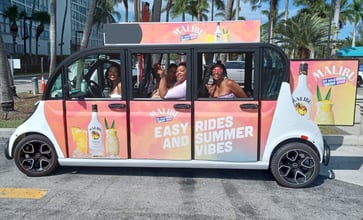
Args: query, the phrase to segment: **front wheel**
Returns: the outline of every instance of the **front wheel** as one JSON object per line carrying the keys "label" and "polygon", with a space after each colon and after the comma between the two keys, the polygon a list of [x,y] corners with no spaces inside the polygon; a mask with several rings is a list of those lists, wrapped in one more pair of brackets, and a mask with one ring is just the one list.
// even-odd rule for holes
{"label": "front wheel", "polygon": [[289,143],[283,146],[276,151],[272,157],[270,166],[271,172],[278,183],[283,186],[294,188],[300,188],[305,187],[313,183],[318,176],[320,171],[320,163],[318,154],[309,146],[306,144],[298,142],[292,142],[294,143]]}
{"label": "front wheel", "polygon": [[56,152],[52,143],[45,137],[41,135],[36,134],[27,136],[19,142],[16,146],[14,154],[14,160],[16,165],[20,171],[29,176],[36,177],[48,175],[54,171],[58,166],[58,158]]}

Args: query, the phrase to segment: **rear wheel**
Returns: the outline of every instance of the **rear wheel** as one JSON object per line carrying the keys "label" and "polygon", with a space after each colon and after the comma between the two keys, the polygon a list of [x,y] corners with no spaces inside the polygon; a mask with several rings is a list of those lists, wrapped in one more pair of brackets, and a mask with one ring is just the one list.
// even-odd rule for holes
{"label": "rear wheel", "polygon": [[306,144],[298,142],[293,142],[285,145],[278,149],[274,154],[272,158],[270,167],[271,171],[276,180],[280,185],[293,188],[300,188],[305,187],[313,183],[318,176],[320,171],[320,163],[318,154],[310,147]]}
{"label": "rear wheel", "polygon": [[16,146],[14,154],[14,160],[16,165],[20,171],[29,176],[35,177],[48,175],[54,171],[58,166],[58,158],[56,152],[52,143],[45,137],[41,135],[36,134],[34,135],[30,135],[21,140]]}

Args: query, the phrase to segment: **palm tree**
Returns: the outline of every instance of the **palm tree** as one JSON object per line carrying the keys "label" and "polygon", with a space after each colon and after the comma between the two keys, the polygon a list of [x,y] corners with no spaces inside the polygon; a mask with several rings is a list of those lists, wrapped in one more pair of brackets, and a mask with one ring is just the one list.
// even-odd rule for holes
{"label": "palm tree", "polygon": [[[268,42],[271,43],[274,37],[273,35],[274,31],[273,32],[274,22],[275,18],[274,17],[276,9],[277,11],[279,0],[250,0],[250,2],[252,6],[252,10],[256,10],[256,8],[258,8],[261,2],[269,2],[270,6],[269,10],[268,23]],[[285,3],[288,4],[288,2]],[[248,0],[244,0],[246,1]]]}
{"label": "palm tree", "polygon": [[85,24],[82,37],[80,47],[81,50],[87,48],[90,34],[91,34],[92,27],[94,15],[95,9],[97,4],[97,0],[92,0],[90,5],[87,17],[86,24]]}
{"label": "palm tree", "polygon": [[139,17],[140,13],[140,1],[138,0],[134,0],[134,22],[138,22],[140,21]]}
{"label": "palm tree", "polygon": [[125,22],[128,22],[128,0],[123,0],[123,4],[125,7]]}
{"label": "palm tree", "polygon": [[333,33],[332,42],[334,42],[334,45],[330,55],[334,55],[336,50],[335,47],[336,49],[335,44],[336,46],[335,42],[337,42],[338,33],[339,25],[339,20],[341,8],[341,0],[333,0],[332,10],[334,10],[333,21],[332,27],[329,28],[333,29]]}
{"label": "palm tree", "polygon": [[348,0],[341,0],[340,5],[340,11],[338,27],[339,30],[342,29],[343,26],[346,25],[347,21],[349,21],[349,19],[352,19],[352,15],[350,10],[349,8],[349,4]]}
{"label": "palm tree", "polygon": [[152,9],[152,17],[151,21],[154,22],[160,22],[161,20],[161,12],[162,4],[162,0],[154,0],[154,3]]}
{"label": "palm tree", "polygon": [[113,16],[115,15],[118,19],[121,17],[120,13],[114,10],[114,6],[115,6],[122,0],[104,0],[100,1],[96,0],[92,0],[89,9],[85,26],[84,27],[81,43],[80,48],[81,49],[87,48],[90,34],[91,34],[93,24],[95,24],[98,28],[101,24],[106,23],[111,23],[116,21],[116,20]]}
{"label": "palm tree", "polygon": [[[37,46],[38,44],[39,38],[41,34],[44,30],[44,25],[50,23],[50,16],[48,12],[44,11],[36,11],[38,12],[34,12],[32,18],[33,16],[33,20],[39,22],[39,25],[37,26],[36,35],[36,44]],[[36,46],[36,57],[38,54],[38,47]]]}
{"label": "palm tree", "polygon": [[200,21],[204,20],[208,20],[208,16],[204,13],[208,13],[209,12],[208,7],[209,9],[209,5],[207,0],[198,0],[197,3],[196,7],[197,9],[197,20]]}
{"label": "palm tree", "polygon": [[225,9],[225,20],[231,20],[232,18],[232,13],[234,0],[227,0],[227,3]]}
{"label": "palm tree", "polygon": [[11,89],[9,75],[10,77],[9,68],[10,70],[9,65],[6,53],[6,49],[5,49],[3,40],[2,35],[0,32],[0,83],[0,101],[3,111],[13,110],[14,103],[13,90]]}
{"label": "palm tree", "polygon": [[9,20],[11,24],[10,25],[10,32],[12,33],[13,41],[13,53],[17,52],[16,51],[16,39],[18,32],[18,26],[16,22],[19,16],[18,11],[18,9],[16,5],[15,5],[8,7],[4,12],[4,17],[7,17]]}
{"label": "palm tree", "polygon": [[[261,41],[264,42],[269,42],[269,32],[270,22],[268,22],[261,25]],[[273,25],[274,23],[273,29],[278,23],[278,22],[282,21],[283,17],[284,17],[284,13],[279,13],[278,9],[276,9],[274,10],[273,21]],[[266,16],[267,18],[270,17],[270,10],[263,10],[262,9],[261,14]],[[272,40],[274,40],[273,38]]]}
{"label": "palm tree", "polygon": [[270,7],[269,20],[268,37],[268,42],[271,43],[272,43],[272,40],[274,36],[273,34],[274,20],[275,11],[277,10],[278,4],[278,0],[270,0]]}
{"label": "palm tree", "polygon": [[170,11],[173,5],[173,0],[167,0],[167,4],[165,8],[161,10],[163,11],[161,12],[166,11],[166,22],[169,22],[169,19]]}
{"label": "palm tree", "polygon": [[182,18],[183,23],[185,20],[185,14],[187,10],[189,1],[183,0],[176,0],[174,6],[173,4],[172,13],[172,18],[175,18],[180,16],[181,14]]}
{"label": "palm tree", "polygon": [[205,20],[206,21],[208,20],[208,16],[209,10],[208,11],[209,6],[208,1],[204,0],[200,0],[196,1],[190,1],[188,5],[187,6],[187,14],[191,15],[194,22],[194,18],[197,18],[197,21],[201,21]]}
{"label": "palm tree", "polygon": [[121,19],[121,15],[120,12],[116,11],[114,6],[119,2],[115,1],[112,1],[108,0],[110,1],[97,1],[97,5],[95,9],[93,25],[94,24],[95,24],[98,30],[103,23],[114,23]]}
{"label": "palm tree", "polygon": [[223,0],[212,0],[211,3],[211,13],[210,18],[211,16],[211,21],[213,21],[214,16],[217,16],[221,14],[216,15],[218,14],[214,14],[214,8],[215,6],[217,10],[221,10],[224,11],[225,9],[225,5]]}
{"label": "palm tree", "polygon": [[353,2],[348,6],[350,13],[351,11],[352,17],[348,19],[353,23],[353,28],[352,43],[352,47],[355,47],[356,41],[357,24],[362,21],[363,21],[363,0],[353,0]]}
{"label": "palm tree", "polygon": [[312,15],[305,13],[301,13],[288,20],[285,22],[281,22],[277,25],[275,30],[278,35],[277,40],[278,43],[284,43],[289,50],[290,58],[294,58],[294,54],[297,53],[297,58],[314,58],[316,49],[322,45],[325,45],[329,34],[329,19],[325,18],[321,18],[318,14]]}
{"label": "palm tree", "polygon": [[326,0],[294,0],[294,5],[298,6],[302,6],[305,7],[298,12],[301,13],[307,13],[311,15],[316,14],[321,17],[324,18],[329,18],[331,14],[331,7],[324,1]]}

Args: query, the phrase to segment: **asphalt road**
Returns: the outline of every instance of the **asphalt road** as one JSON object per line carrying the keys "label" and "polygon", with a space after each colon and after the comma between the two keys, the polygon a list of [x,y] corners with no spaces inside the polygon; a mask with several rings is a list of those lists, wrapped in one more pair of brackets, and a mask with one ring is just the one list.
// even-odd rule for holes
{"label": "asphalt road", "polygon": [[[0,219],[149,219],[274,219],[339,219],[362,220],[363,214],[363,187],[328,178],[321,174],[315,184],[308,188],[300,189],[292,189],[279,186],[268,171],[205,169],[173,169],[139,168],[104,168],[82,167],[61,167],[51,176],[34,178],[28,177],[21,173],[16,167],[13,161],[5,160],[3,153],[4,142],[0,146]],[[9,197],[3,192],[7,189],[27,191],[29,197],[31,189],[44,193],[38,198],[15,198],[16,193]]]}

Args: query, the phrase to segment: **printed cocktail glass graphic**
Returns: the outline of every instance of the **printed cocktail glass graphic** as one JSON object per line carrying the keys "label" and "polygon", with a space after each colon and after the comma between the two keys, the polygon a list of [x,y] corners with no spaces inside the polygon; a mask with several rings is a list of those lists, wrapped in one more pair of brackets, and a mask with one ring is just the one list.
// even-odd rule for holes
{"label": "printed cocktail glass graphic", "polygon": [[228,29],[224,29],[222,30],[223,36],[223,42],[228,43],[230,40],[230,35]]}
{"label": "printed cocktail glass graphic", "polygon": [[110,128],[106,119],[103,120],[105,120],[106,134],[106,144],[105,142],[106,148],[106,155],[109,156],[114,157],[118,156],[119,152],[119,141],[117,135],[117,130],[113,127],[115,127],[115,123],[113,120]]}
{"label": "printed cocktail glass graphic", "polygon": [[117,130],[115,129],[107,129],[106,132],[106,155],[109,156],[118,156],[119,152],[119,143],[117,135]]}
{"label": "printed cocktail glass graphic", "polygon": [[322,100],[324,101],[317,102],[317,113],[315,121],[319,124],[334,124],[334,115],[332,110],[333,104],[331,101],[327,100]]}
{"label": "printed cocktail glass graphic", "polygon": [[76,144],[76,150],[81,154],[87,154],[87,130],[81,129],[77,127],[73,127],[71,128],[72,134],[73,139]]}
{"label": "printed cocktail glass graphic", "polygon": [[319,87],[318,85],[317,87],[317,101],[318,99],[317,106],[317,113],[315,118],[315,122],[318,124],[334,124],[334,115],[332,110],[333,104],[334,103],[330,100],[331,94],[331,88],[329,88],[328,92],[323,101]]}
{"label": "printed cocktail glass graphic", "polygon": [[209,43],[213,43],[214,41],[214,35],[212,34],[205,34],[205,42]]}

